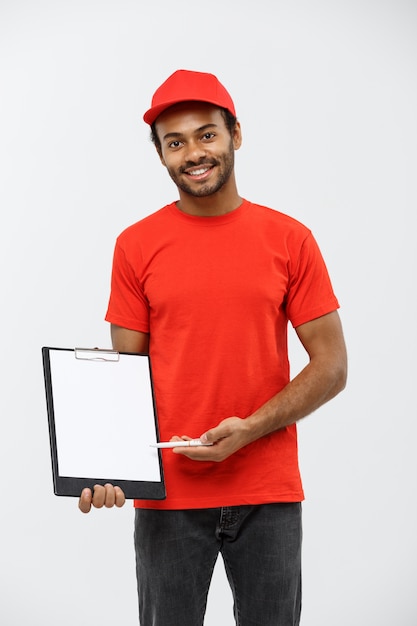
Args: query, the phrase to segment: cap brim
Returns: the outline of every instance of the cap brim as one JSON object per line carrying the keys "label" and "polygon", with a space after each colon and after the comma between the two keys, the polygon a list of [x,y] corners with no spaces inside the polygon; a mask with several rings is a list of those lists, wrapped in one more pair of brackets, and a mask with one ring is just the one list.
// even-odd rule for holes
{"label": "cap brim", "polygon": [[[221,108],[225,108],[222,103],[211,100],[195,98],[186,99],[180,98],[182,99],[175,99],[156,106],[151,108],[144,113],[143,119],[147,124],[152,125],[159,116],[167,109],[176,104],[184,102],[203,102],[217,106]],[[234,111],[230,112],[235,115]]]}

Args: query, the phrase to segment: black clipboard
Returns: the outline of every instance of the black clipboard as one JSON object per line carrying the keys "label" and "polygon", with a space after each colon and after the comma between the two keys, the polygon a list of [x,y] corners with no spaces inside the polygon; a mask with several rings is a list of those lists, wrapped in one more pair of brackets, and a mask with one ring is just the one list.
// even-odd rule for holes
{"label": "black clipboard", "polygon": [[74,496],[79,497],[83,488],[108,483],[120,486],[128,499],[164,499],[166,495],[161,454],[160,450],[150,446],[159,440],[158,420],[152,382],[151,362],[148,355],[117,352],[112,350],[42,347],[42,353],[53,477],[54,493],[59,496]]}

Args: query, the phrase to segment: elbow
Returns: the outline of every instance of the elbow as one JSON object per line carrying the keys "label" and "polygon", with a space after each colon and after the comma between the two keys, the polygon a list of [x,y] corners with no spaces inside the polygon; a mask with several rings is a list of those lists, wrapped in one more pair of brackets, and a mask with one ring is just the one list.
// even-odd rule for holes
{"label": "elbow", "polygon": [[334,369],[334,384],[333,388],[334,392],[334,395],[336,395],[343,391],[347,385],[348,371],[347,359],[342,359]]}

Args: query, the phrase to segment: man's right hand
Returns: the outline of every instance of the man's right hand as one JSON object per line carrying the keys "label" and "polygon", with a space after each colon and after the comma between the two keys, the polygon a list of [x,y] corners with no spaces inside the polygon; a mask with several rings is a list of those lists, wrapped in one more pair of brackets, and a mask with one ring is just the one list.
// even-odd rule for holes
{"label": "man's right hand", "polygon": [[125,504],[125,497],[124,493],[120,487],[109,484],[105,485],[95,485],[93,491],[86,487],[82,492],[79,501],[79,509],[84,513],[88,513],[91,509],[92,506],[96,508],[101,508],[104,506],[109,509],[114,506],[121,507]]}

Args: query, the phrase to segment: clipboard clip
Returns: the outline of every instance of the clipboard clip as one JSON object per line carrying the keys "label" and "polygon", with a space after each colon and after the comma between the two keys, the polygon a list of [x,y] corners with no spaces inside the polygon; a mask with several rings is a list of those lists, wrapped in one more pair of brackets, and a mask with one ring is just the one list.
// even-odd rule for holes
{"label": "clipboard clip", "polygon": [[75,348],[74,351],[75,358],[79,360],[99,361],[104,362],[118,362],[120,359],[120,355],[118,351],[106,349],[92,348]]}

